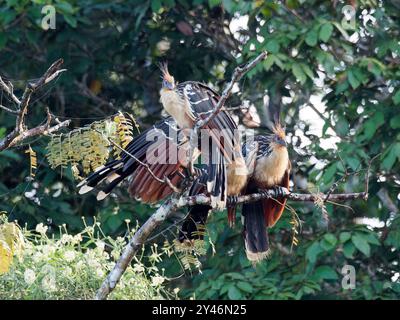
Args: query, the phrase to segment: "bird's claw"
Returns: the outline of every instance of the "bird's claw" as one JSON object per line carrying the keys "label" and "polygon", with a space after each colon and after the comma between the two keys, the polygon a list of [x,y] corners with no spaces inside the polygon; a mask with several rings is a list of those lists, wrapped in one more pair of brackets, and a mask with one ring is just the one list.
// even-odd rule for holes
{"label": "bird's claw", "polygon": [[265,198],[270,198],[270,194],[269,194],[268,190],[262,189],[258,189],[258,193],[260,194]]}
{"label": "bird's claw", "polygon": [[278,186],[274,186],[274,189],[273,187],[276,197],[281,197],[285,196],[285,192],[283,191],[282,187]]}
{"label": "bird's claw", "polygon": [[227,199],[227,206],[235,206],[237,204],[238,200],[238,196],[236,195],[231,195],[233,196],[229,196]]}

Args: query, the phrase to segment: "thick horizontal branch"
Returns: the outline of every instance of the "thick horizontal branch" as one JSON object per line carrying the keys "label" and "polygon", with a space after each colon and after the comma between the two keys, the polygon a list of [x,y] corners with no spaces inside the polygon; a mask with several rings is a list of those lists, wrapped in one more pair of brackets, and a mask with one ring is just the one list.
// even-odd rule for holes
{"label": "thick horizontal branch", "polygon": [[[198,204],[205,205],[211,205],[211,198],[203,194],[194,196],[184,197],[177,199],[173,198],[168,200],[158,208],[154,214],[144,223],[132,237],[120,256],[113,269],[109,274],[96,294],[96,299],[103,300],[113,291],[135,255],[153,231],[159,226],[177,210],[181,208]],[[293,193],[285,188],[275,188],[277,189],[264,190],[261,192],[237,197],[236,203],[247,203],[256,201],[267,198],[275,198],[281,195],[293,201],[310,201],[314,202],[319,200],[326,201],[327,195],[322,193],[316,194],[307,194]],[[328,199],[334,201],[340,201],[360,199],[367,199],[368,192],[362,192],[360,193],[330,194]]]}

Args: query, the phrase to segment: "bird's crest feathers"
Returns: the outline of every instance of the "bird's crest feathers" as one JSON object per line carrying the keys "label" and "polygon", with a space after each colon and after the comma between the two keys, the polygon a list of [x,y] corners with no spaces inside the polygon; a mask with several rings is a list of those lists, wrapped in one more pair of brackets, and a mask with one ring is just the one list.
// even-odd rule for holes
{"label": "bird's crest feathers", "polygon": [[286,129],[282,127],[280,123],[276,123],[273,128],[272,130],[275,135],[276,135],[280,138],[284,140],[286,137],[285,130]]}
{"label": "bird's crest feathers", "polygon": [[166,62],[159,64],[159,67],[162,73],[162,79],[170,83],[174,83],[174,77],[169,73],[168,68],[168,63]]}

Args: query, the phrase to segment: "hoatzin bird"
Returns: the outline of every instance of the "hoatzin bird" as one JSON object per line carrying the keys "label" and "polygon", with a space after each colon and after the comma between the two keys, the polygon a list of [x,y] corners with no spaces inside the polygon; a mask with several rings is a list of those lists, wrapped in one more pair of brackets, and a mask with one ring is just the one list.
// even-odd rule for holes
{"label": "hoatzin bird", "polygon": [[[226,207],[226,195],[238,195],[246,183],[247,177],[247,168],[241,152],[239,131],[236,124],[227,111],[222,110],[212,119],[205,125],[201,131],[201,141],[208,141],[208,151],[204,150],[204,143],[200,146],[202,157],[207,158],[208,165],[206,186],[212,201],[212,207],[222,209]],[[174,77],[169,72],[166,64],[160,66],[162,73],[162,87],[160,91],[160,99],[163,106],[167,113],[171,115],[176,121],[179,127],[189,136],[190,129],[194,127],[195,123],[203,119],[207,118],[216,106],[220,97],[216,92],[204,84],[193,81],[188,81],[181,83],[175,83]],[[232,221],[232,217],[228,220]]]}
{"label": "hoatzin bird", "polygon": [[[291,165],[289,160],[284,130],[280,125],[276,125],[273,129],[273,134],[265,136],[261,135],[255,136],[254,140],[243,145],[242,151],[249,169],[249,178],[247,184],[242,193],[247,194],[256,193],[263,189],[270,189],[278,186],[288,188]],[[246,254],[250,261],[257,262],[268,256],[269,250],[269,243],[267,227],[272,227],[280,218],[286,203],[286,198],[279,196],[275,199],[271,198],[249,203],[244,203],[242,209],[243,235],[245,244]],[[279,188],[275,188],[279,192]]]}

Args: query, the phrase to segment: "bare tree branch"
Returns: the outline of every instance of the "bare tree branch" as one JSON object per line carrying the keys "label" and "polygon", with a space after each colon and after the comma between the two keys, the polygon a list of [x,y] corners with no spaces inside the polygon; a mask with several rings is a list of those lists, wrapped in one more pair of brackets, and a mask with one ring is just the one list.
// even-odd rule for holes
{"label": "bare tree branch", "polygon": [[47,119],[45,124],[31,129],[26,128],[25,117],[27,113],[31,97],[34,92],[38,90],[46,84],[55,79],[58,75],[67,69],[59,69],[64,60],[60,59],[53,63],[39,79],[31,83],[28,82],[21,99],[15,96],[13,92],[13,87],[11,83],[6,84],[0,76],[0,87],[18,106],[17,111],[0,105],[0,108],[10,113],[17,115],[15,128],[4,138],[0,140],[0,152],[15,145],[26,139],[37,136],[50,134],[59,130],[60,129],[69,125],[70,120],[61,122],[57,121],[57,125],[51,127],[51,122],[53,117],[47,108]]}
{"label": "bare tree branch", "polygon": [[[198,195],[178,198],[172,198],[163,203],[156,211],[138,230],[132,237],[124,249],[120,257],[98,291],[95,298],[98,300],[104,300],[114,289],[135,255],[153,231],[167,219],[177,210],[183,207],[197,205],[195,204],[207,205],[211,204],[211,198],[203,194]],[[257,201],[266,198],[275,198],[281,195],[293,201],[313,201],[326,198],[326,194],[305,194],[293,193],[285,188],[274,188],[276,189],[265,190],[259,193],[240,196],[237,199],[237,203],[245,203]],[[329,197],[330,200],[342,201],[360,199],[366,199],[367,195],[365,191],[360,193],[336,194],[331,194]]]}

